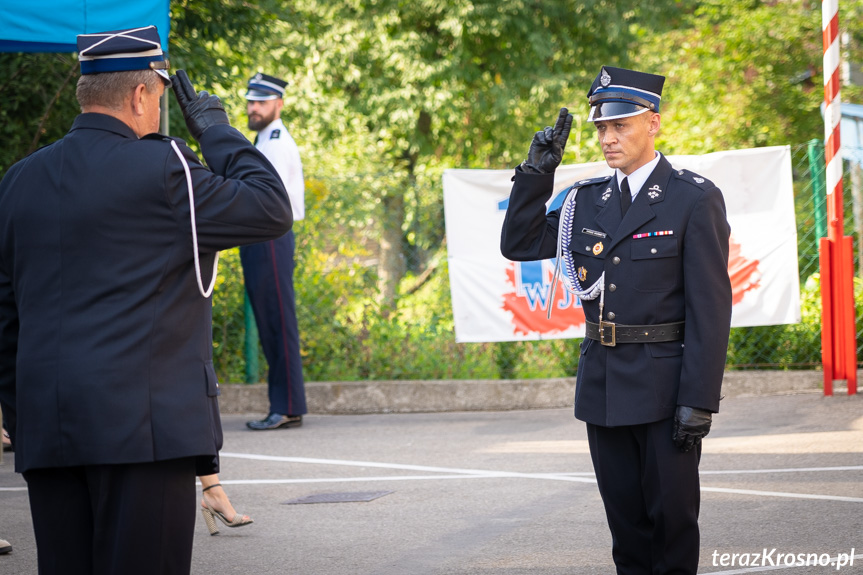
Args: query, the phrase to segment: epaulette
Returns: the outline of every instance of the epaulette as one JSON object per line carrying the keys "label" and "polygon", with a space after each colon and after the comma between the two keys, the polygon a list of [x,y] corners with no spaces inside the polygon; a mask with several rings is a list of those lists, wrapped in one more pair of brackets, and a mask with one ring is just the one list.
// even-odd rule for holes
{"label": "epaulette", "polygon": [[710,189],[716,187],[713,182],[689,170],[682,169],[680,170],[675,170],[674,174],[677,179],[691,183],[704,190]]}
{"label": "epaulette", "polygon": [[572,187],[577,188],[609,181],[613,175],[608,175],[589,179],[580,180],[572,184]]}
{"label": "epaulette", "polygon": [[187,144],[184,140],[180,138],[172,137],[157,133],[151,133],[143,136],[141,139],[163,141],[170,142],[171,140],[175,141],[179,144]]}

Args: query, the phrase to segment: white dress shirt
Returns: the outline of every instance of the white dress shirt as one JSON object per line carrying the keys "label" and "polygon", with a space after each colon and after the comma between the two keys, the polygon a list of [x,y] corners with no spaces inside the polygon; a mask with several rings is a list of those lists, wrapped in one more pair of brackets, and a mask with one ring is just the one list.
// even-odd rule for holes
{"label": "white dress shirt", "polygon": [[292,208],[294,221],[298,221],[304,219],[305,210],[304,205],[304,180],[300,155],[297,145],[280,118],[279,117],[258,133],[256,146],[273,165],[279,174],[287,191]]}
{"label": "white dress shirt", "polygon": [[624,178],[628,178],[628,182],[630,187],[631,197],[633,201],[659,162],[661,157],[661,153],[657,151],[653,160],[642,166],[628,176],[619,169],[615,169],[619,189]]}

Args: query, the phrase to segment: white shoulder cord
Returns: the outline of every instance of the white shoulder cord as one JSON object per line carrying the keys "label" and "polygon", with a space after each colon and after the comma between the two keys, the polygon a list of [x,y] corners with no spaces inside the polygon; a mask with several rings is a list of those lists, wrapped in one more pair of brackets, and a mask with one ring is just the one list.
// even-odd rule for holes
{"label": "white shoulder cord", "polygon": [[213,267],[212,280],[208,288],[204,290],[203,286],[200,263],[197,236],[195,211],[192,180],[189,167],[185,159],[174,140],[171,140],[171,145],[182,164],[185,172],[189,196],[191,225],[194,259],[197,283],[201,294],[204,298],[208,298],[212,294],[216,280],[219,257],[219,252],[216,252]]}
{"label": "white shoulder cord", "polygon": [[567,194],[562,206],[558,229],[558,238],[556,256],[556,263],[551,285],[547,318],[550,318],[551,310],[553,306],[556,283],[561,276],[561,260],[563,260],[566,274],[563,278],[564,287],[572,294],[584,301],[589,301],[600,297],[600,315],[604,304],[604,271],[592,286],[586,289],[582,288],[577,276],[574,262],[569,247],[572,235],[572,226],[574,218],[576,203],[576,195],[578,188],[573,187]]}

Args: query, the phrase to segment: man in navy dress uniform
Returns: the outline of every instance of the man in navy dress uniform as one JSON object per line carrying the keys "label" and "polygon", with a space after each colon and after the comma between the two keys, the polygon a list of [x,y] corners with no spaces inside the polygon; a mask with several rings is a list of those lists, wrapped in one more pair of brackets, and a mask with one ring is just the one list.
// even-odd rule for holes
{"label": "man in navy dress uniform", "polygon": [[[247,422],[247,428],[254,430],[267,430],[302,426],[302,417],[307,411],[293,281],[294,272],[295,236],[293,230],[280,238],[262,243],[241,247],[240,253],[246,287],[257,325],[262,348],[268,363],[268,380],[269,412],[264,419]],[[299,149],[280,118],[287,81],[259,72],[248,82],[247,99],[248,127],[257,132],[255,145],[273,165],[279,174],[290,198],[294,221],[304,219],[304,179]]]}
{"label": "man in navy dress uniform", "polygon": [[[212,307],[208,289],[218,251],[282,236],[293,225],[289,201],[274,167],[231,125],[218,97],[195,91],[184,70],[169,78],[157,29],[150,27],[78,36],[81,73],[76,92],[82,111],[65,137],[15,164],[0,183],[0,400],[15,449],[15,467],[27,480],[40,574],[185,574],[190,572],[196,507],[195,476],[217,473],[222,436],[217,399],[219,389],[212,361]],[[208,167],[181,141],[159,135],[160,97],[171,82],[190,133],[199,143]]]}
{"label": "man in navy dress uniform", "polygon": [[502,255],[518,262],[557,257],[567,273],[566,286],[581,297],[587,324],[578,367],[574,416],[586,422],[590,450],[613,541],[612,555],[619,575],[695,574],[698,566],[700,492],[698,470],[702,439],[709,431],[712,414],[718,411],[731,314],[731,289],[727,268],[730,230],[721,193],[713,183],[692,172],[674,169],[663,155],[654,150],[654,139],[660,128],[660,105],[664,76],[604,66],[588,92],[590,121],[594,123],[605,159],[615,175],[573,183],[562,208],[547,214],[545,204],[552,192],[555,170],[561,160],[573,117],[563,108],[554,127],[535,134],[526,161],[517,167],[501,240]]}

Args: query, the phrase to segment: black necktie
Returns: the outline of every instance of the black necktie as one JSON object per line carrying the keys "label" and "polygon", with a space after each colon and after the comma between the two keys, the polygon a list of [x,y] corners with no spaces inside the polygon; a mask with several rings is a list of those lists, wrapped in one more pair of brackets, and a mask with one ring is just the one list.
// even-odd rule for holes
{"label": "black necktie", "polygon": [[628,178],[623,178],[621,185],[621,209],[624,216],[631,205],[632,201],[630,188]]}

